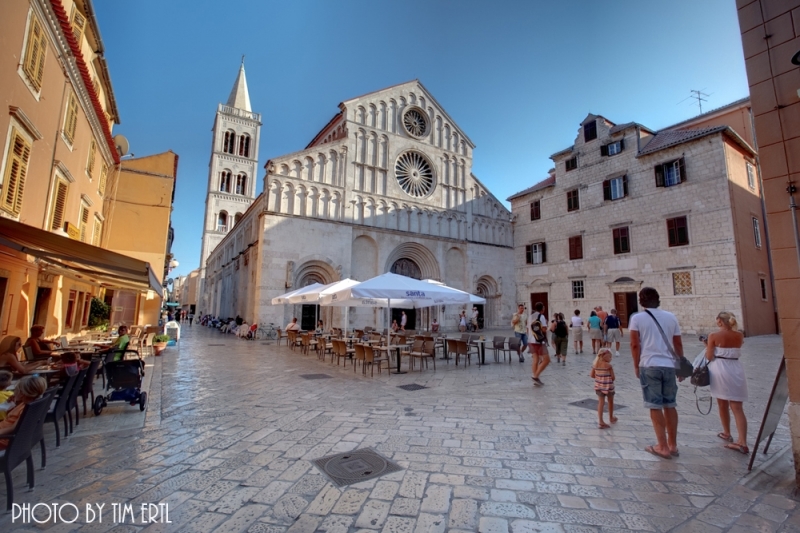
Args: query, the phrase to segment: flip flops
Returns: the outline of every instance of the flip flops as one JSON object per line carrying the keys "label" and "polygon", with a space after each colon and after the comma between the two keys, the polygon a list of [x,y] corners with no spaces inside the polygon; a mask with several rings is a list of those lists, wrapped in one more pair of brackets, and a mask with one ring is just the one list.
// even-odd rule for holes
{"label": "flip flops", "polygon": [[730,443],[734,441],[733,440],[732,435],[728,434],[729,435],[725,435],[725,434],[721,432],[717,434],[717,437],[721,439]]}
{"label": "flip flops", "polygon": [[599,424],[598,423],[598,428],[601,429],[609,429],[611,426],[607,424],[603,423]]}
{"label": "flip flops", "polygon": [[656,450],[654,446],[652,446],[652,445],[645,448],[645,451],[653,455],[663,459],[669,460],[673,457],[669,454],[665,455],[660,453]]}
{"label": "flip flops", "polygon": [[745,455],[749,455],[750,451],[748,447],[746,446],[741,445],[733,443],[730,443],[723,446],[727,449],[733,450],[743,454]]}

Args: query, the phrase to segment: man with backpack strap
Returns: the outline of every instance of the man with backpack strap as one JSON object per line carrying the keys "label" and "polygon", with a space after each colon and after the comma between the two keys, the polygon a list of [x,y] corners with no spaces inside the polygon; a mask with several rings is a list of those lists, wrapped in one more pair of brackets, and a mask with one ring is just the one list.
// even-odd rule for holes
{"label": "man with backpack strap", "polygon": [[529,342],[528,347],[533,359],[532,366],[532,378],[535,386],[540,386],[544,383],[538,378],[550,362],[550,359],[547,347],[547,339],[546,335],[547,327],[547,318],[543,315],[544,305],[542,302],[537,302],[534,307],[534,310],[528,318],[527,327],[529,338]]}

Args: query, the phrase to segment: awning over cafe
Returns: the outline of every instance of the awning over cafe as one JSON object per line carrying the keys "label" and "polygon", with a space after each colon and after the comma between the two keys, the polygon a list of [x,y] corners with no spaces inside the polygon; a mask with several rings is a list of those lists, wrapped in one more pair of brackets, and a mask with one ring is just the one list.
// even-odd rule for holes
{"label": "awning over cafe", "polygon": [[163,298],[163,290],[149,263],[79,241],[4,218],[0,218],[0,245],[41,259],[58,270],[103,286],[144,291],[152,290]]}

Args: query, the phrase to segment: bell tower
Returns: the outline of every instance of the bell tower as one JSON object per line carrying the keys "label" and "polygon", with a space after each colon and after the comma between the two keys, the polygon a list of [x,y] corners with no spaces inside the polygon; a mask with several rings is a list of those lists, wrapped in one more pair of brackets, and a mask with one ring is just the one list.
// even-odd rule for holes
{"label": "bell tower", "polygon": [[247,84],[243,58],[238,74],[226,103],[218,105],[212,132],[212,148],[210,158],[200,263],[199,303],[201,312],[206,312],[208,308],[204,292],[207,258],[252,203],[255,198],[261,119],[260,114],[252,111]]}

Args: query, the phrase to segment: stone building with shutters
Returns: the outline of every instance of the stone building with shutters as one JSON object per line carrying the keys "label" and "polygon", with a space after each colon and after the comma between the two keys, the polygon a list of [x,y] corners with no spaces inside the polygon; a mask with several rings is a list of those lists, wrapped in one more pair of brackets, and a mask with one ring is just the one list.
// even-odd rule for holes
{"label": "stone building with shutters", "polygon": [[626,327],[628,317],[639,309],[636,294],[645,285],[658,289],[663,308],[676,314],[685,333],[713,331],[717,314],[724,309],[735,313],[747,335],[776,333],[773,292],[748,98],[658,132],[634,122],[615,124],[602,116],[589,114],[580,125],[573,145],[550,156],[555,166],[547,178],[510,197],[514,219],[515,276],[519,301],[546,303],[548,314],[561,311],[569,318],[577,308],[585,318],[595,306],[617,309]]}
{"label": "stone building with shutters", "polygon": [[[294,153],[273,157],[267,162],[263,191],[207,257],[203,312],[225,317],[241,316],[249,322],[284,324],[296,315],[305,327],[313,327],[315,306],[270,306],[271,298],[313,282],[330,283],[348,277],[361,281],[391,271],[422,279],[434,279],[487,298],[487,303],[478,309],[486,327],[508,327],[515,302],[512,225],[509,212],[471,172],[474,144],[420,82],[415,80],[342,102],[333,118],[311,139],[308,145]],[[409,328],[426,328],[434,317],[446,328],[455,329],[461,306],[447,306],[409,313]],[[382,325],[380,310],[351,308],[350,326]],[[343,310],[321,308],[320,315],[327,325],[342,325]]]}

